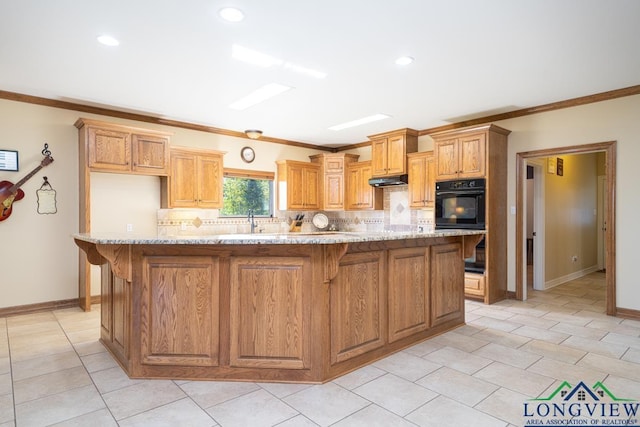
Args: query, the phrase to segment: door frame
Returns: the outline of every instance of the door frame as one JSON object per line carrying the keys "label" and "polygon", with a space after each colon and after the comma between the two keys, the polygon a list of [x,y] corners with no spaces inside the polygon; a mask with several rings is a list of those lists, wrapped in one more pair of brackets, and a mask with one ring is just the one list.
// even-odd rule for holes
{"label": "door frame", "polygon": [[616,237],[615,211],[616,141],[609,141],[597,143],[516,153],[516,267],[516,299],[522,300],[526,283],[526,256],[525,215],[526,173],[527,159],[564,155],[583,154],[597,152],[604,152],[607,183],[607,209],[605,213],[605,220],[608,225],[605,233],[606,269],[606,314],[613,316],[617,315],[616,296]]}

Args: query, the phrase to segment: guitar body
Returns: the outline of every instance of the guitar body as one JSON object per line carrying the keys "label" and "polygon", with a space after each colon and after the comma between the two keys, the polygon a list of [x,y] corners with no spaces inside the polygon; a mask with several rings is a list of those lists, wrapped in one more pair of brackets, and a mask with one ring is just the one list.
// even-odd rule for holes
{"label": "guitar body", "polygon": [[9,189],[14,186],[11,182],[7,181],[0,181],[0,221],[3,221],[11,215],[13,202],[18,201],[24,198],[24,194],[23,190],[19,189],[16,191],[15,196]]}

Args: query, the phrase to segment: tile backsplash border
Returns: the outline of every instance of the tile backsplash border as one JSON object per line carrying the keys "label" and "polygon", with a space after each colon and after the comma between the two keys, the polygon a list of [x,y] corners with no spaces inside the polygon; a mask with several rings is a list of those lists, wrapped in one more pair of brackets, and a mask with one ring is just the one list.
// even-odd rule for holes
{"label": "tile backsplash border", "polygon": [[[417,210],[411,209],[407,215],[408,203],[408,192],[406,186],[384,188],[384,210],[373,211],[284,211],[276,212],[274,217],[255,217],[256,232],[271,233],[279,233],[288,232],[290,220],[298,214],[305,214],[300,232],[310,232],[319,231],[312,223],[313,216],[319,212],[324,213],[329,219],[329,224],[333,224],[340,231],[376,232],[385,231],[413,231],[420,227],[428,228],[434,225],[433,209]],[[250,233],[250,223],[246,217],[219,217],[219,209],[158,209],[157,214],[157,235],[162,237],[177,236],[197,236],[227,234]],[[395,205],[391,207],[392,199]]]}

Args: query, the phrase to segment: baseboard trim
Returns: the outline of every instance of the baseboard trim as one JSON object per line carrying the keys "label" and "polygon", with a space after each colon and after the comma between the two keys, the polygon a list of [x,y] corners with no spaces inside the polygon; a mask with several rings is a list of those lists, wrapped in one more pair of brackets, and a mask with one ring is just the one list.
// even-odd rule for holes
{"label": "baseboard trim", "polygon": [[616,307],[616,317],[626,318],[629,319],[636,320],[640,321],[640,310],[621,308]]}
{"label": "baseboard trim", "polygon": [[548,290],[552,288],[573,280],[578,279],[599,270],[598,266],[594,265],[585,269],[574,272],[570,274],[553,279],[544,283],[544,290]]}
{"label": "baseboard trim", "polygon": [[[10,307],[0,308],[0,318],[34,313],[68,308],[79,307],[79,302],[78,298],[54,301]],[[100,304],[100,295],[91,297],[91,304]]]}

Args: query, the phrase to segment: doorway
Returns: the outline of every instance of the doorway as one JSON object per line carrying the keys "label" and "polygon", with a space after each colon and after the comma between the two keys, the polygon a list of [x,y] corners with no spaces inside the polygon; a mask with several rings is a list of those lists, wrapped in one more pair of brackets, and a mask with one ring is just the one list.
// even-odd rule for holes
{"label": "doorway", "polygon": [[[615,201],[615,175],[616,141],[607,142],[518,153],[516,155],[516,273],[516,299],[521,300],[526,299],[527,267],[526,207],[527,165],[536,159],[564,155],[582,154],[598,152],[603,152],[605,156],[605,187],[604,196],[605,200],[603,204],[606,208],[603,213],[603,220],[606,225],[603,231],[604,255],[604,268],[606,272],[606,314],[611,315],[616,315],[615,282]],[[543,250],[544,245],[539,242],[536,246]]]}

